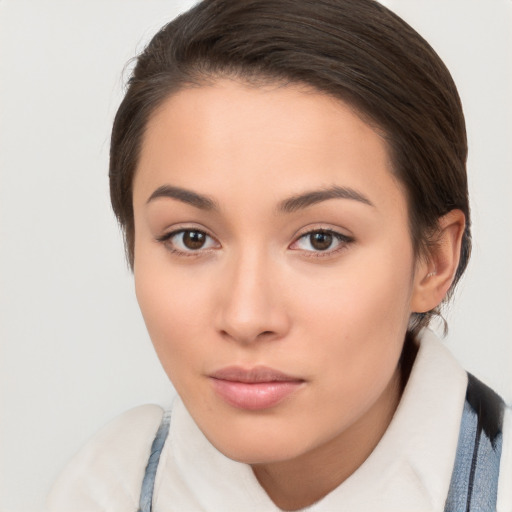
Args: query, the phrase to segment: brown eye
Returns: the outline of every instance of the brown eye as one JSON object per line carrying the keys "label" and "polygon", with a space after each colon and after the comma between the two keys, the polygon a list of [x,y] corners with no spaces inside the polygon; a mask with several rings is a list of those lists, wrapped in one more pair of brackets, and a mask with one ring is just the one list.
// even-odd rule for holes
{"label": "brown eye", "polygon": [[310,243],[313,248],[319,251],[324,251],[330,248],[333,242],[333,234],[326,232],[314,232],[309,235],[310,239]]}
{"label": "brown eye", "polygon": [[338,252],[338,250],[345,248],[355,240],[353,238],[332,230],[318,229],[305,233],[296,240],[290,247],[292,250],[299,250],[312,255],[319,255],[324,252],[327,256]]}
{"label": "brown eye", "polygon": [[206,233],[197,229],[182,229],[164,235],[156,240],[160,241],[169,251],[179,254],[185,255],[200,254],[206,250],[218,248],[220,247],[218,242]]}
{"label": "brown eye", "polygon": [[193,250],[201,249],[204,245],[206,241],[206,234],[202,232],[198,231],[185,231],[183,233],[182,242],[184,246],[188,249]]}

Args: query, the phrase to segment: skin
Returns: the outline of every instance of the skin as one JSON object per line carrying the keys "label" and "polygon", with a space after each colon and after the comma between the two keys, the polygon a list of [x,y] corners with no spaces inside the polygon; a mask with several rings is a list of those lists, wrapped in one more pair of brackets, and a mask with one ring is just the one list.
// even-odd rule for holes
{"label": "skin", "polygon": [[[410,236],[405,193],[393,175],[386,145],[382,137],[343,102],[299,86],[253,87],[233,80],[219,79],[213,85],[184,89],[168,98],[148,122],[133,188],[135,227],[135,281],[137,297],[152,340],[164,368],[198,426],[216,448],[230,458],[250,464],[261,485],[280,509],[293,510],[312,504],[339,485],[365,461],[388,427],[401,396],[399,361],[410,313],[429,310],[441,301],[449,287],[457,265],[465,216],[457,210],[440,219],[440,243],[428,258],[415,258]],[[231,406],[216,393],[209,376],[218,369],[233,365],[249,368],[262,364],[304,380],[298,390],[274,407],[253,412]],[[278,210],[283,201],[309,191],[324,190],[334,186],[348,188],[368,200],[335,197],[287,212]],[[178,187],[210,198],[217,210],[206,210],[177,197],[150,197],[162,186]],[[327,250],[318,250],[307,233],[320,228],[341,234]],[[188,249],[181,234],[163,238],[180,229],[199,230],[209,235],[201,248]]]}

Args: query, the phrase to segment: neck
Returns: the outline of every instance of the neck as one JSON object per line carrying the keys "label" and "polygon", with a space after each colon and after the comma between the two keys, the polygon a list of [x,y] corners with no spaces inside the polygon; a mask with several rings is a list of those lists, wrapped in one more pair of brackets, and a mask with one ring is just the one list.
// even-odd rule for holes
{"label": "neck", "polygon": [[382,394],[374,405],[359,419],[339,435],[327,443],[291,460],[253,465],[252,469],[259,482],[276,505],[282,510],[293,511],[309,506],[322,498],[337,487],[359,468],[372,452],[384,434],[398,405],[403,388],[402,370],[399,366]]}

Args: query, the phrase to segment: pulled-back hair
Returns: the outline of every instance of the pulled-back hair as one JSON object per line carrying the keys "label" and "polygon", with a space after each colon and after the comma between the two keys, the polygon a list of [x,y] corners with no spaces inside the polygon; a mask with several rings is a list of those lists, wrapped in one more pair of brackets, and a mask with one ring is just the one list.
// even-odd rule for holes
{"label": "pulled-back hair", "polygon": [[[459,265],[451,288],[451,292],[466,268],[471,249],[470,218],[466,170],[467,146],[464,118],[459,97],[449,71],[429,44],[403,20],[374,0],[204,0],[162,28],[138,57],[124,98],[118,110],[113,126],[110,157],[110,189],[113,208],[124,233],[128,261],[133,268],[135,231],[132,198],[132,186],[145,129],[150,117],[169,95],[185,87],[207,84],[220,77],[230,77],[254,84],[265,83],[305,84],[350,104],[363,119],[378,129],[386,140],[395,176],[403,187],[407,198],[411,237],[417,257],[428,257],[429,246],[435,243],[439,218],[453,209],[461,209],[466,218]],[[413,315],[409,334],[414,334],[429,322],[435,311]]]}

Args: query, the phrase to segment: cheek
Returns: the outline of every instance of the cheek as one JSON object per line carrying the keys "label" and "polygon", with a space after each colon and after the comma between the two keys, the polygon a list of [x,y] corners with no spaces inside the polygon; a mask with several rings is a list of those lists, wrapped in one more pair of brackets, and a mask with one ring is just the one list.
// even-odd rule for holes
{"label": "cheek", "polygon": [[412,282],[411,278],[412,256],[406,247],[400,260],[387,258],[384,250],[377,258],[375,251],[368,259],[361,252],[353,263],[347,264],[338,277],[333,276],[319,288],[312,294],[303,293],[302,313],[305,344],[310,342],[311,360],[315,360],[315,367],[325,369],[323,384],[325,392],[334,400],[341,389],[346,408],[359,408],[371,403],[389,380],[396,368],[408,324]]}
{"label": "cheek", "polygon": [[212,301],[209,300],[210,290],[206,283],[197,274],[189,275],[193,270],[171,271],[168,264],[163,267],[153,260],[147,262],[140,256],[134,268],[136,295],[149,334],[161,363],[171,380],[175,381],[175,375],[192,366],[200,353],[205,341],[205,329],[212,323],[208,321]]}
{"label": "cheek", "polygon": [[295,287],[294,294],[297,300],[301,300],[301,310],[298,318],[306,318],[309,322],[318,324],[317,330],[332,330],[343,339],[356,338],[361,339],[372,338],[371,333],[379,332],[384,339],[403,331],[408,321],[413,282],[413,259],[408,246],[404,246],[404,254],[398,258],[399,252],[383,250],[359,251],[348,257],[339,268],[326,273],[313,273],[295,276]]}

